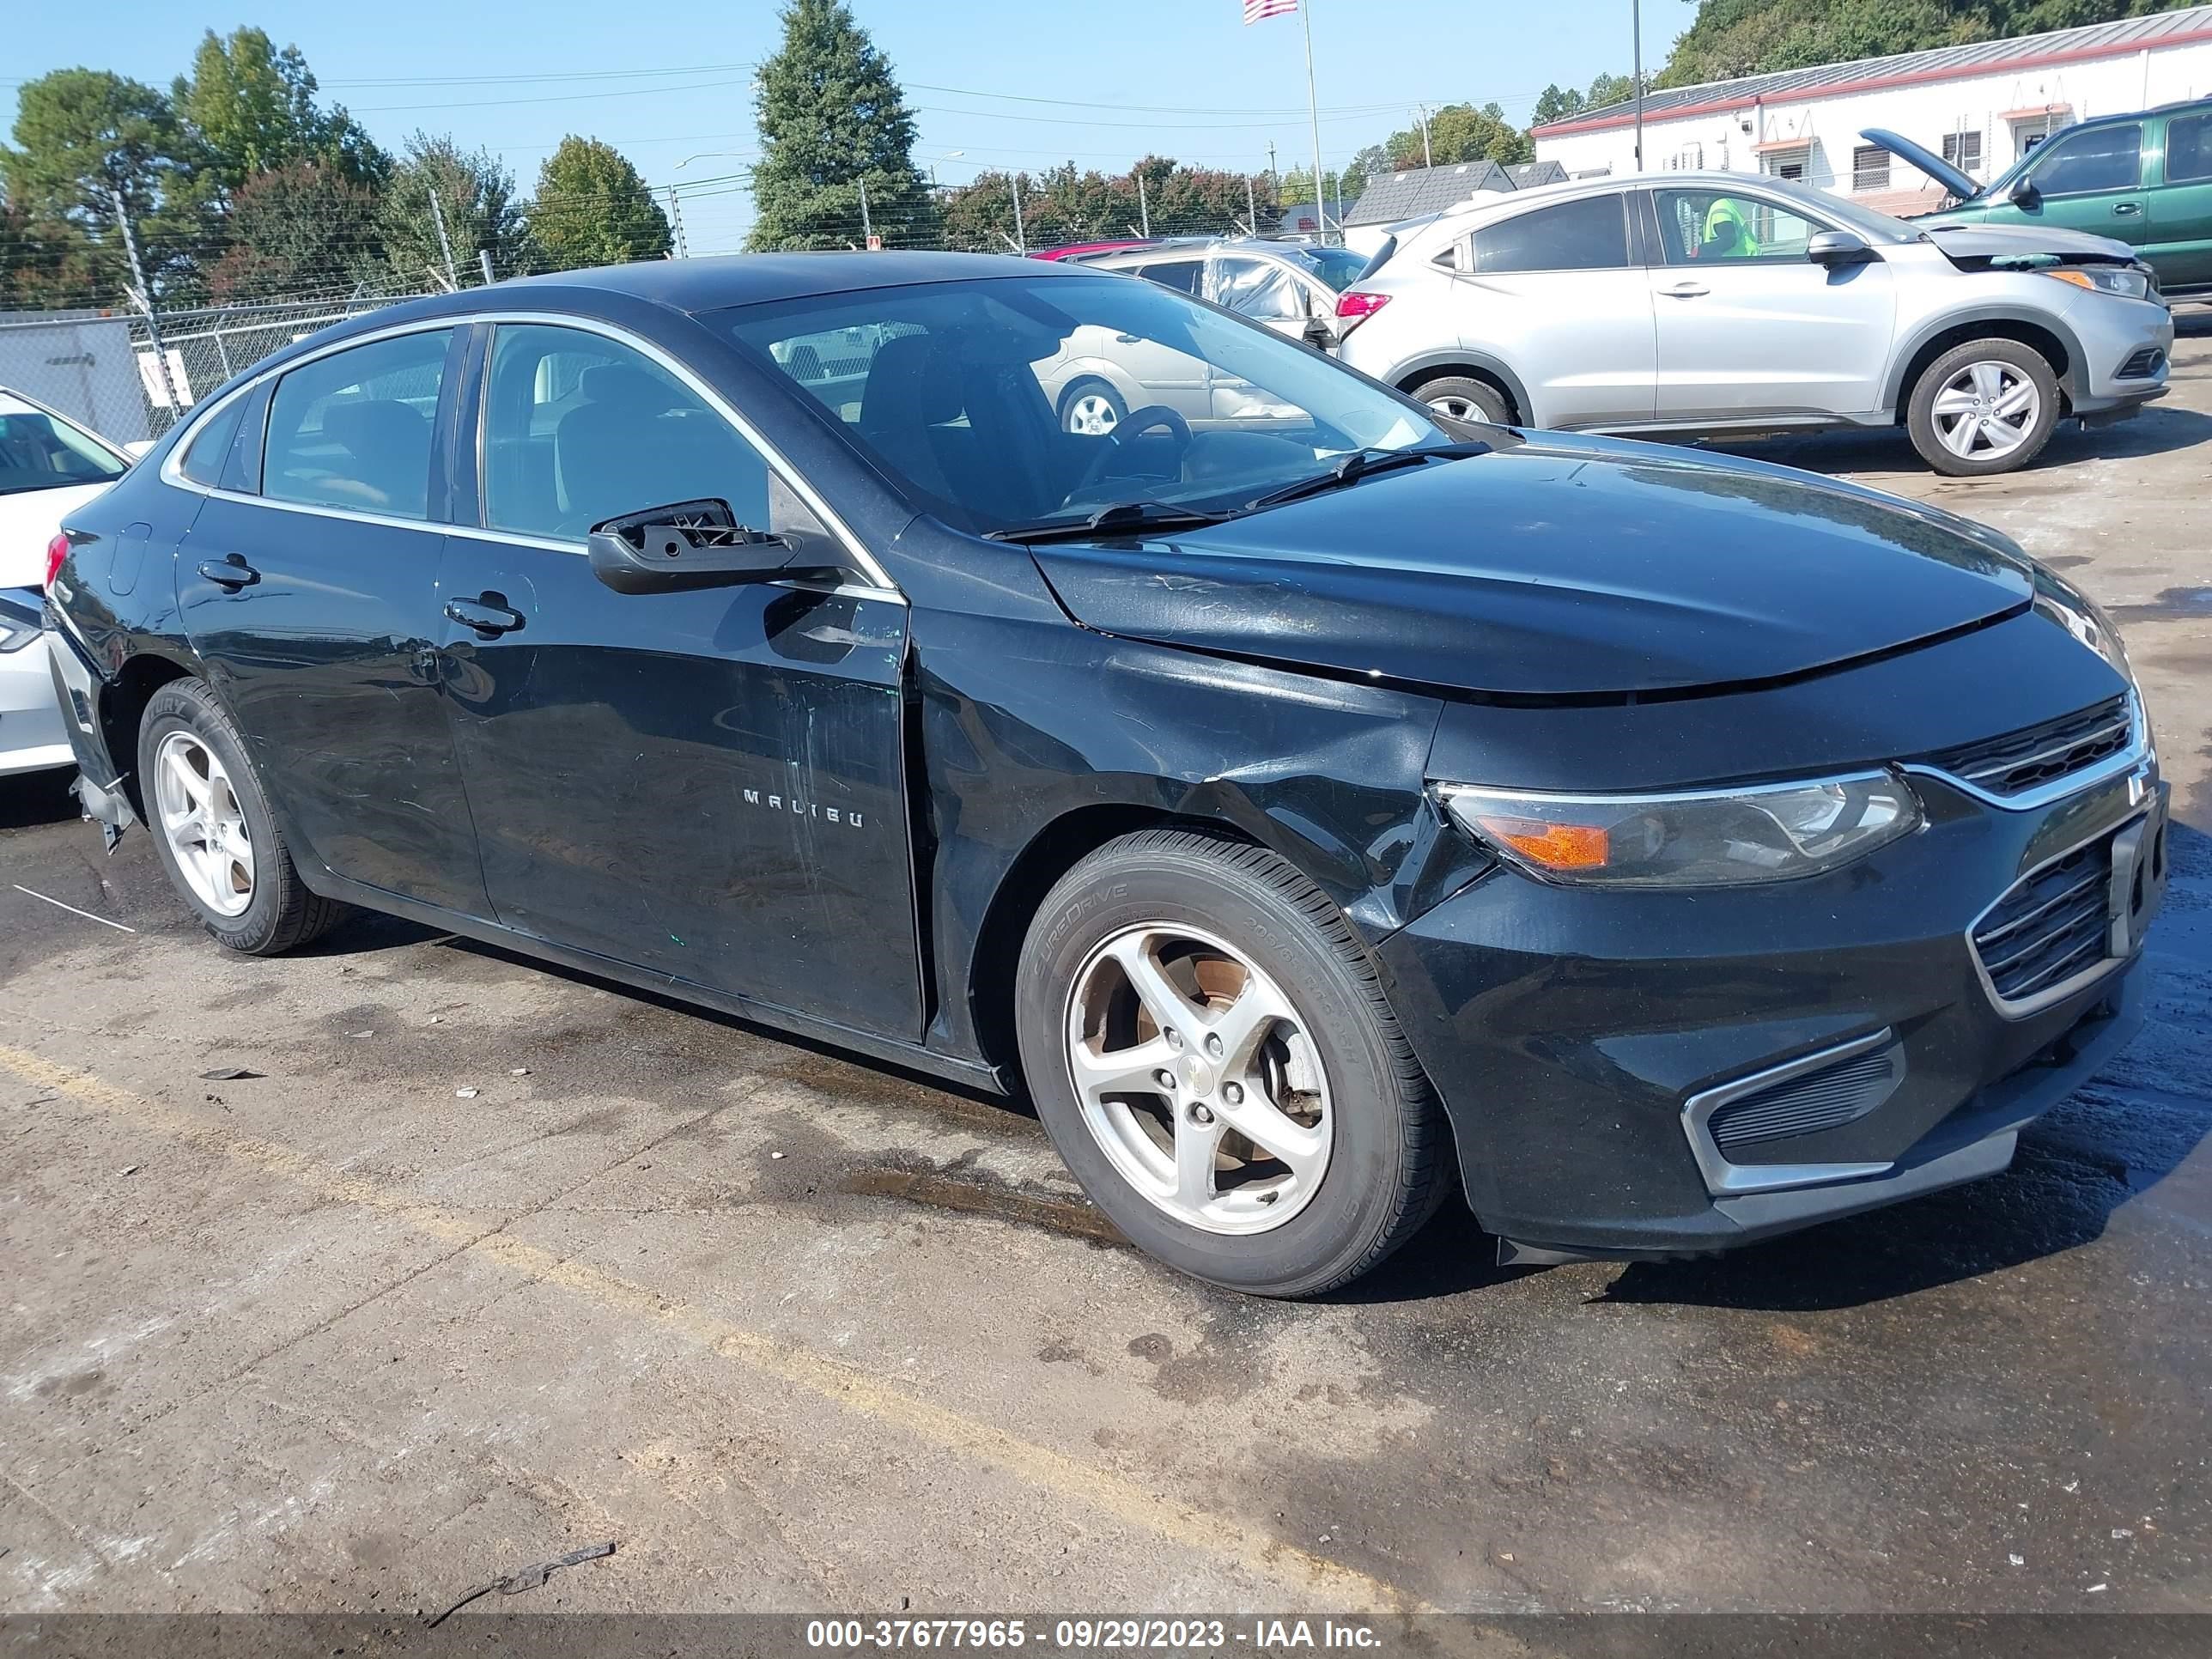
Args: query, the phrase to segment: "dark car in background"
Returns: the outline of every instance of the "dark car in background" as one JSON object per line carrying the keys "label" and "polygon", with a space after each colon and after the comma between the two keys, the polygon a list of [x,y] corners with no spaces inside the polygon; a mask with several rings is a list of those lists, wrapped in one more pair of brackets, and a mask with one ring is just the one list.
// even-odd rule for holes
{"label": "dark car in background", "polygon": [[[2004,1169],[2018,1129],[2100,1066],[2136,1018],[2143,934],[2164,882],[2166,792],[2125,654],[2097,608],[1995,532],[1847,483],[1635,443],[1453,424],[1303,346],[1157,285],[1072,267],[918,253],[696,259],[536,278],[396,306],[304,340],[208,398],[129,477],[70,516],[48,573],[47,613],[87,807],[113,831],[143,822],[182,899],[222,944],[264,955],[301,946],[356,905],[408,917],[971,1085],[1027,1091],[1068,1166],[1128,1238],[1190,1273],[1265,1295],[1321,1293],[1375,1266],[1457,1184],[1510,1260],[1710,1252]],[[1243,417],[1133,407],[1105,434],[1066,431],[1042,379],[1080,333],[1176,353],[1252,391]]]}

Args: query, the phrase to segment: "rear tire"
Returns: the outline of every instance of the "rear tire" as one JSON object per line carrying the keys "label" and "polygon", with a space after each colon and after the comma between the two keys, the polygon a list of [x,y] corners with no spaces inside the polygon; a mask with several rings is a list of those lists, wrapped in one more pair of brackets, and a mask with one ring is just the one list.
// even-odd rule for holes
{"label": "rear tire", "polygon": [[1907,405],[1907,430],[1917,451],[1936,471],[1952,477],[1990,476],[2015,470],[2033,460],[2045,447],[2061,415],[2061,397],[2055,370],[2035,348],[2008,337],[1991,337],[1965,343],[1933,361],[1915,381]]}
{"label": "rear tire", "polygon": [[171,883],[215,939],[234,951],[258,956],[281,954],[319,938],[348,913],[349,906],[312,893],[301,881],[236,728],[204,681],[187,678],[164,685],[150,698],[142,720],[137,771],[147,827]]}
{"label": "rear tire", "polygon": [[1514,413],[1510,399],[1498,388],[1484,380],[1465,376],[1443,376],[1424,382],[1412,395],[1438,414],[1455,420],[1498,425],[1514,425]]}
{"label": "rear tire", "polygon": [[1375,966],[1338,908],[1285,860],[1264,849],[1192,831],[1161,830],[1125,836],[1090,854],[1058,883],[1039,908],[1020,955],[1016,990],[1017,1034],[1030,1092],[1054,1146],[1090,1195],[1133,1243],[1169,1265],[1222,1287],[1275,1297],[1316,1296],[1346,1284],[1384,1260],[1427,1220],[1447,1190],[1451,1162],[1442,1112],[1381,988]]}
{"label": "rear tire", "polygon": [[1101,436],[1111,434],[1127,416],[1127,404],[1109,383],[1097,377],[1086,377],[1075,381],[1062,393],[1058,411],[1061,430],[1067,434]]}

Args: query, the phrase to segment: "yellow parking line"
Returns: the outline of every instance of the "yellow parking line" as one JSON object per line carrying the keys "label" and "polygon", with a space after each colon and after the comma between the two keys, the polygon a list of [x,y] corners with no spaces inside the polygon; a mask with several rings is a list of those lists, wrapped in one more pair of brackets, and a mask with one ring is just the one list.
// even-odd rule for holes
{"label": "yellow parking line", "polygon": [[486,1228],[460,1214],[399,1193],[273,1141],[244,1135],[22,1049],[0,1045],[0,1066],[27,1082],[152,1128],[173,1139],[277,1176],[322,1197],[374,1211],[538,1281],[563,1288],[618,1313],[675,1332],[720,1357],[1012,1475],[1025,1482],[1192,1550],[1233,1561],[1257,1575],[1300,1582],[1309,1592],[1368,1612],[1419,1611],[1415,1601],[1393,1585],[1037,1443],[898,1389],[866,1372],[664,1297],[650,1288]]}

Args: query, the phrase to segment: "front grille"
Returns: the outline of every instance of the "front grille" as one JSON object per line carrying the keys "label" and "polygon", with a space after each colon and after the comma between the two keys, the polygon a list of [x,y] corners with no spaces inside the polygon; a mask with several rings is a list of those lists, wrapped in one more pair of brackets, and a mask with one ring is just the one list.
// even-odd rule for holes
{"label": "front grille", "polygon": [[1713,1113],[1707,1127],[1723,1153],[1732,1158],[1765,1143],[1838,1128],[1869,1115],[1890,1097],[1905,1074],[1902,1045],[1894,1043],[1747,1095]]}
{"label": "front grille", "polygon": [[1998,999],[2020,1003],[2051,990],[2101,963],[2108,956],[2112,926],[2110,893],[2113,835],[2108,834],[2023,878],[1975,925],[1972,938],[1974,951]]}
{"label": "front grille", "polygon": [[2125,360],[2117,372],[2116,379],[2140,379],[2154,377],[2166,364],[2166,352],[2160,348],[2147,347],[2137,349]]}
{"label": "front grille", "polygon": [[2117,696],[2088,708],[2005,735],[1960,746],[1925,757],[1928,765],[1995,796],[2010,798],[2069,775],[2128,749],[2133,740],[2132,715],[2125,696]]}

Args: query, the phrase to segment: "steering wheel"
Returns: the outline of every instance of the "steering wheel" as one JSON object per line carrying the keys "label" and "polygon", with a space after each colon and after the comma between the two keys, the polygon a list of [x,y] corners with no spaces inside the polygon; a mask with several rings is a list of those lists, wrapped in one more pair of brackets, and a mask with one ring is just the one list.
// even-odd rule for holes
{"label": "steering wheel", "polygon": [[1193,431],[1187,419],[1170,407],[1156,404],[1131,410],[1115,424],[1071,496],[1082,495],[1104,477],[1110,463],[1120,454],[1124,440],[1159,427],[1167,430],[1175,444],[1178,474],[1182,457],[1193,441]]}

